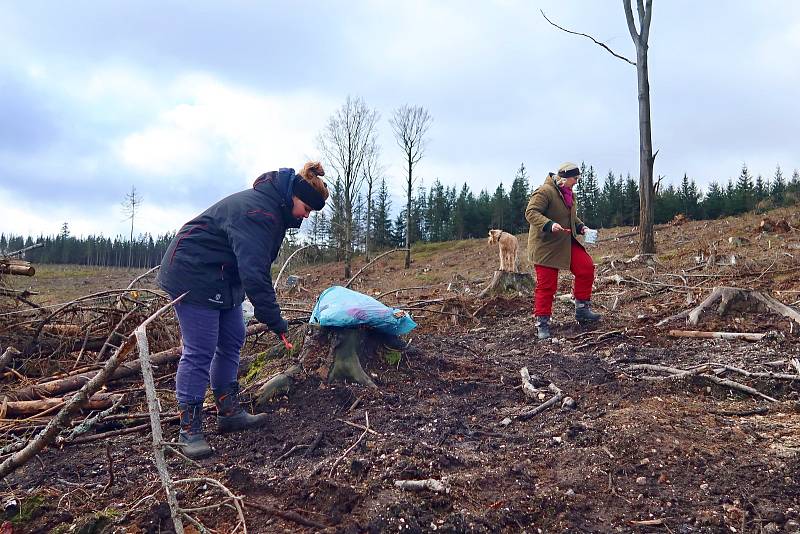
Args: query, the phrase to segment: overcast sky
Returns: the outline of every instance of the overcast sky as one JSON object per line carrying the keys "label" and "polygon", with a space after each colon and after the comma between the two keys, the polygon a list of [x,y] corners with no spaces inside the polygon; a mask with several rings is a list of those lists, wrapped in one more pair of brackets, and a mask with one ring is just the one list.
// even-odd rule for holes
{"label": "overcast sky", "polygon": [[[539,8],[564,27],[591,34],[625,56],[636,59],[620,0],[370,1],[75,1],[0,0],[0,233],[56,234],[65,220],[75,235],[128,233],[119,204],[133,185],[144,200],[136,231],[160,234],[173,230],[223,196],[248,187],[260,173],[280,167],[296,167],[319,155],[316,138],[330,116],[352,94],[379,111],[382,158],[394,195],[401,196],[402,160],[387,120],[400,104],[423,105],[433,117],[427,152],[417,171],[426,183],[467,184],[475,190],[509,184],[522,161],[536,183],[563,161],[588,162],[603,176],[609,172],[638,174],[638,131],[636,70],[586,39],[559,32],[540,17]],[[795,0],[655,0],[649,55],[654,147],[660,150],[654,171],[677,183],[685,172],[700,184],[736,176],[745,161],[752,173],[771,177],[779,163],[787,176],[800,165],[800,107],[796,101],[800,84],[800,3]]]}

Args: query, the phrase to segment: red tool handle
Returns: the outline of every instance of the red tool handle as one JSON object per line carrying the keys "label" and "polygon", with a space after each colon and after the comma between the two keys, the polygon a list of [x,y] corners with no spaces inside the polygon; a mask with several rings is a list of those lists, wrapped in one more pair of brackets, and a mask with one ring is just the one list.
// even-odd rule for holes
{"label": "red tool handle", "polygon": [[283,342],[285,347],[288,351],[293,349],[293,345],[287,338],[285,333],[281,333],[280,336]]}

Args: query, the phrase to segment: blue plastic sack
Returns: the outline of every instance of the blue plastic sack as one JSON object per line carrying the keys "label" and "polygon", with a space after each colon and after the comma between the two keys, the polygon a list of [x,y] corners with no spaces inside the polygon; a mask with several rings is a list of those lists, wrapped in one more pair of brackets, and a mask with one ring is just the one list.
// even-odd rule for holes
{"label": "blue plastic sack", "polygon": [[387,334],[398,335],[406,334],[418,326],[405,311],[389,307],[369,296],[340,286],[333,286],[322,292],[312,312],[310,323],[330,327],[351,327],[366,326]]}

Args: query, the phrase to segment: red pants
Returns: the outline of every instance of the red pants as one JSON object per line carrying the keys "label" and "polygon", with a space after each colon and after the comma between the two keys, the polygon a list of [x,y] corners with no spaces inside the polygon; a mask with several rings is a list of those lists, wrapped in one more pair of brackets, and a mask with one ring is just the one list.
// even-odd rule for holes
{"label": "red pants", "polygon": [[[595,269],[592,258],[573,238],[571,244],[571,255],[570,270],[575,277],[573,291],[573,295],[576,300],[590,300]],[[559,269],[536,264],[535,269],[537,281],[534,298],[534,316],[550,316],[552,312],[552,302],[557,289]]]}

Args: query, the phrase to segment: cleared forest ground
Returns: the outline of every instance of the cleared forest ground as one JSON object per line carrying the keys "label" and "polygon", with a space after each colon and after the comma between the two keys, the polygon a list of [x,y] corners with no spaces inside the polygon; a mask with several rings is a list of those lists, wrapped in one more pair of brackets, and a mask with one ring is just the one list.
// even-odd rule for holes
{"label": "cleared forest ground", "polygon": [[[333,532],[724,532],[790,532],[800,530],[800,416],[800,373],[790,361],[800,357],[797,322],[762,310],[734,311],[719,317],[711,307],[691,328],[678,318],[656,327],[658,322],[698,305],[718,285],[758,290],[796,308],[800,297],[800,230],[782,234],[758,232],[760,214],[672,225],[657,230],[657,256],[638,258],[631,227],[601,231],[601,243],[590,250],[598,267],[594,301],[605,320],[589,330],[572,322],[572,304],[557,298],[552,341],[536,342],[529,295],[479,301],[475,297],[498,264],[497,251],[482,240],[430,244],[415,248],[412,268],[403,270],[400,253],[382,259],[356,279],[353,288],[414,311],[419,327],[410,334],[411,348],[396,365],[378,359],[363,363],[380,388],[326,384],[312,377],[269,406],[273,423],[262,432],[209,437],[218,455],[193,465],[171,456],[168,467],[175,478],[204,477],[218,479],[244,498],[248,532],[320,531],[262,508],[294,513]],[[89,532],[170,532],[169,511],[153,464],[150,437],[145,431],[49,448],[5,479],[4,502],[13,496],[24,504],[14,532],[65,532],[78,523],[95,525]],[[77,363],[82,335],[47,336],[51,354],[35,350],[3,375],[2,391],[6,395],[61,371],[95,363],[86,349]],[[40,303],[126,287],[134,275],[124,271],[76,272],[62,276],[4,279],[18,290],[32,284]],[[304,277],[305,292],[281,294],[291,317],[304,317],[323,288],[342,283],[342,265],[333,263],[286,271]],[[24,348],[46,314],[10,313],[27,307],[7,302],[0,318],[0,343]],[[287,368],[291,359],[266,335],[248,340],[243,374],[259,365],[259,379]],[[125,394],[120,414],[139,415],[146,409],[139,375],[108,383],[108,391]],[[220,493],[208,483],[181,486],[179,498],[184,507],[201,507],[220,501]],[[49,419],[46,413],[25,422],[5,416],[3,446],[30,435]],[[760,341],[674,338],[669,330],[767,333]],[[220,532],[232,532],[238,517],[229,509],[196,512],[203,524]],[[174,363],[157,368],[157,385],[164,412],[173,411]],[[165,318],[153,333],[153,352],[171,347],[178,334],[173,319]],[[545,384],[552,383],[575,402],[530,416],[529,411],[552,396]],[[524,367],[541,380],[541,399],[526,396],[519,371]],[[396,481],[429,479],[443,483],[442,491],[399,489]],[[144,418],[106,421],[87,436],[145,423]],[[767,216],[800,227],[796,211],[778,209]],[[562,275],[558,294],[569,295],[572,277]],[[178,427],[165,423],[166,438],[174,439]],[[753,388],[759,395],[735,389],[731,382]],[[296,325],[293,336],[302,339],[304,326]],[[522,258],[527,236],[520,236]]]}

